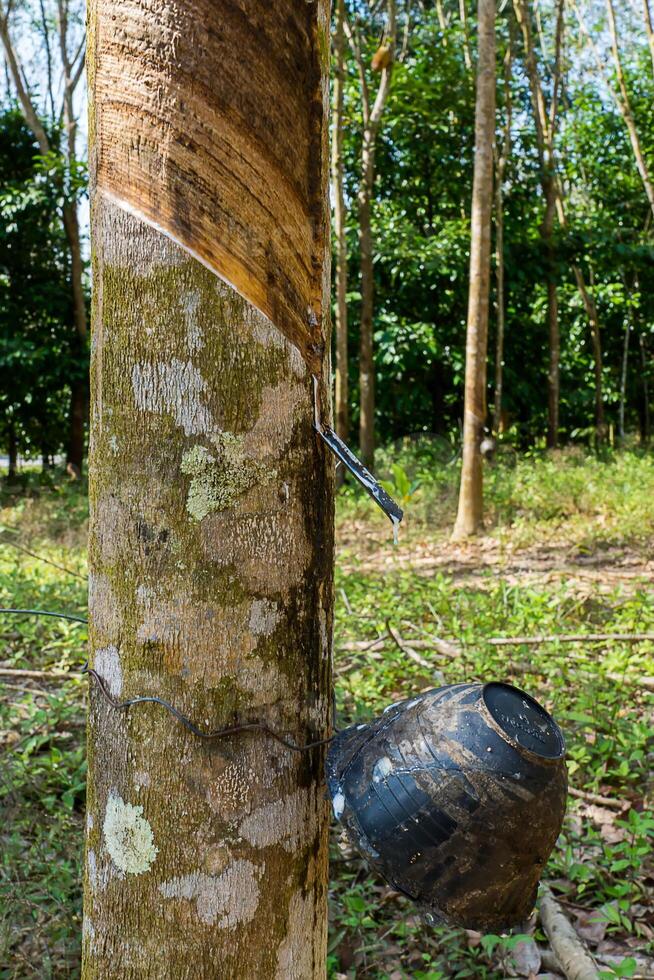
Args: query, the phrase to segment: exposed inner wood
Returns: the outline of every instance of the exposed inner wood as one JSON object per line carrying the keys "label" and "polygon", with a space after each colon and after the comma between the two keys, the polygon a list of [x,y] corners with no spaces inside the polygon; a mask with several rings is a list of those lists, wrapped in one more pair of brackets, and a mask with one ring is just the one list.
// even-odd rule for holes
{"label": "exposed inner wood", "polygon": [[96,184],[163,229],[202,260],[262,312],[299,348],[312,371],[320,372],[322,359],[323,261],[325,235],[325,177],[320,163],[324,150],[322,62],[329,57],[328,25],[316,17],[314,5],[286,0],[256,5],[230,0],[217,4],[201,0],[173,0],[161,11],[152,0],[109,0],[96,5],[93,36],[95,169]]}

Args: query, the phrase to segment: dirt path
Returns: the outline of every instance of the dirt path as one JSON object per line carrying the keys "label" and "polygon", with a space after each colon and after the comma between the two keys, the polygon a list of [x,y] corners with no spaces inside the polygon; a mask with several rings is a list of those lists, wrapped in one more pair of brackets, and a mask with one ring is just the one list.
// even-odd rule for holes
{"label": "dirt path", "polygon": [[465,543],[454,543],[441,531],[429,536],[410,531],[394,548],[390,534],[386,535],[384,527],[371,529],[369,525],[352,522],[339,527],[337,562],[346,573],[356,571],[366,574],[381,574],[409,570],[420,576],[429,576],[440,573],[453,577],[454,585],[484,587],[492,577],[500,577],[509,584],[555,584],[566,582],[576,591],[592,594],[606,594],[621,588],[628,593],[654,586],[654,549],[643,545],[597,546],[591,551],[565,541],[554,541],[517,548],[498,536],[484,536]]}

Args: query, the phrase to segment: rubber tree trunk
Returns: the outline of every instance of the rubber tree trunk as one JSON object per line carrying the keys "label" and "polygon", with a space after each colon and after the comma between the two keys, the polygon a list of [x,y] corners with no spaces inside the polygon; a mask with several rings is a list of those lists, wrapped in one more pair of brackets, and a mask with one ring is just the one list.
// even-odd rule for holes
{"label": "rubber tree trunk", "polygon": [[628,370],[629,344],[630,340],[631,324],[629,319],[626,320],[624,333],[623,350],[620,378],[620,388],[618,422],[618,433],[620,445],[624,448],[625,438],[625,416]]}
{"label": "rubber tree trunk", "polygon": [[593,352],[594,378],[594,401],[595,435],[597,443],[602,443],[606,437],[606,428],[604,414],[602,375],[602,350],[599,319],[594,298],[589,291],[582,272],[578,266],[574,266],[573,269],[579,290],[590,326]]}
{"label": "rubber tree trunk", "polygon": [[504,240],[504,180],[512,143],[512,97],[511,93],[513,46],[513,32],[511,28],[506,52],[504,58],[504,129],[502,142],[495,155],[495,251],[496,299],[495,384],[494,388],[493,431],[497,437],[502,428],[502,411],[506,307],[505,284]]}
{"label": "rubber tree trunk", "polygon": [[547,293],[547,312],[549,351],[548,386],[548,417],[547,446],[551,449],[557,449],[559,441],[560,415],[560,336],[557,279],[557,261],[553,235],[556,200],[556,187],[553,176],[549,175],[542,178],[544,194],[546,199],[546,207],[544,219],[539,229],[546,259]]}
{"label": "rubber tree trunk", "polygon": [[359,363],[360,405],[359,441],[361,458],[367,467],[373,468],[375,447],[375,379],[373,325],[374,303],[374,277],[371,218],[374,177],[374,144],[363,149],[363,174],[359,197],[359,234],[361,281],[361,309]]}
{"label": "rubber tree trunk", "polygon": [[641,332],[639,335],[639,342],[641,365],[641,392],[642,396],[641,401],[640,424],[640,441],[643,446],[648,446],[650,439],[650,414],[649,393],[648,370],[648,359],[644,334]]}
{"label": "rubber tree trunk", "polygon": [[483,482],[482,459],[479,448],[486,414],[486,362],[488,329],[493,178],[493,145],[495,130],[495,0],[478,0],[478,47],[475,125],[475,152],[471,220],[471,242],[466,354],[463,454],[458,510],[453,537],[462,538],[476,533],[483,523]]}
{"label": "rubber tree trunk", "polygon": [[[336,0],[336,26],[334,40],[334,51],[335,67],[333,87],[332,177],[334,208],[334,226],[336,242],[336,299],[335,322],[336,344],[335,386],[335,420],[337,434],[346,442],[349,437],[348,349],[347,273],[346,214],[344,192],[343,129],[344,97],[345,45],[344,25],[345,0]],[[342,466],[338,472],[343,472]]]}
{"label": "rubber tree trunk", "polygon": [[[364,123],[361,156],[361,176],[358,195],[359,237],[361,282],[361,302],[359,368],[360,402],[359,439],[361,459],[370,470],[374,465],[375,439],[375,374],[373,324],[374,310],[374,279],[372,209],[374,195],[376,143],[391,83],[395,54],[396,26],[396,0],[386,0],[387,15],[384,43],[391,53],[390,60],[383,69],[373,105],[369,105],[367,92],[363,91]],[[365,69],[361,63],[360,70],[363,76]]]}
{"label": "rubber tree trunk", "polygon": [[[93,194],[93,332],[90,474],[90,661],[114,699],[153,695],[169,701],[205,732],[244,722],[263,722],[298,745],[329,733],[333,562],[333,467],[313,429],[313,379],[316,375],[324,419],[329,416],[329,311],[327,118],[329,41],[328,3],[252,0],[247,13],[227,0],[161,0],[92,0],[89,25],[90,133]],[[277,978],[300,980],[325,977],[328,811],[322,778],[324,747],[296,753],[258,730],[211,741],[197,738],[157,703],[116,710],[91,684],[88,733],[89,757],[83,956],[83,980]]]}
{"label": "rubber tree trunk", "polygon": [[[70,252],[70,281],[75,335],[72,347],[75,359],[81,361],[84,356],[87,340],[87,325],[86,304],[83,285],[83,263],[82,259],[77,206],[74,201],[63,206],[63,222]],[[66,457],[66,462],[72,465],[81,473],[84,464],[85,442],[85,427],[88,411],[88,383],[86,378],[80,377],[72,382],[69,418],[69,427]],[[74,153],[74,141],[70,151]]]}

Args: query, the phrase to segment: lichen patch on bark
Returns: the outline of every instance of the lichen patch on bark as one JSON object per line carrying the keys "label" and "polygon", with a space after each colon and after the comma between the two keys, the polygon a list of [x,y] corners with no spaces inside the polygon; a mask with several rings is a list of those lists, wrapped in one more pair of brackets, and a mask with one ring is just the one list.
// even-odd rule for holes
{"label": "lichen patch on bark", "polygon": [[143,815],[143,807],[127,803],[115,793],[111,793],[108,798],[103,827],[105,846],[114,863],[119,870],[128,874],[139,875],[149,870],[157,855],[157,848],[154,843],[154,837],[151,827]]}
{"label": "lichen patch on bark", "polygon": [[246,491],[266,477],[266,469],[246,452],[243,438],[227,432],[213,434],[212,441],[216,448],[215,454],[199,444],[184,453],[180,468],[183,474],[191,477],[187,498],[187,511],[195,521],[200,521],[210,513],[226,509]]}
{"label": "lichen patch on bark", "polygon": [[159,885],[159,892],[167,899],[194,901],[198,917],[204,924],[220,928],[231,929],[254,918],[258,905],[260,892],[258,882],[262,870],[248,860],[237,859],[220,875],[209,875],[202,871],[195,871],[189,874],[174,878]]}

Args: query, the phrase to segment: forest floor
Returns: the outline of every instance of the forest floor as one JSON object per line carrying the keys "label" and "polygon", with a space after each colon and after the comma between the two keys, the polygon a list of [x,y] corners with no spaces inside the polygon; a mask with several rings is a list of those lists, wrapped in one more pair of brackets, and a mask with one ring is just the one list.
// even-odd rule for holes
{"label": "forest floor", "polygon": [[[387,704],[447,681],[504,679],[524,687],[552,710],[566,734],[571,792],[565,827],[544,875],[556,899],[593,955],[600,977],[654,977],[654,725],[654,641],[633,636],[654,632],[654,457],[634,452],[598,458],[578,452],[501,461],[486,470],[487,532],[469,544],[448,540],[456,505],[457,466],[443,466],[427,454],[396,453],[391,461],[382,453],[379,461],[408,514],[397,548],[383,515],[351,488],[340,492],[337,513],[335,679],[339,725],[370,719]],[[71,622],[0,617],[0,874],[0,979],[78,976],[81,904],[80,877],[85,773],[83,680],[72,673],[84,659],[85,629]],[[562,976],[537,913],[514,935],[502,937],[425,924],[413,906],[370,873],[333,828],[329,966],[330,978],[386,978],[390,980]],[[85,615],[86,502],[82,486],[63,483],[2,496],[0,515],[0,606],[64,610]],[[20,674],[51,669],[71,673],[71,678]],[[56,569],[21,548],[63,566]]]}

